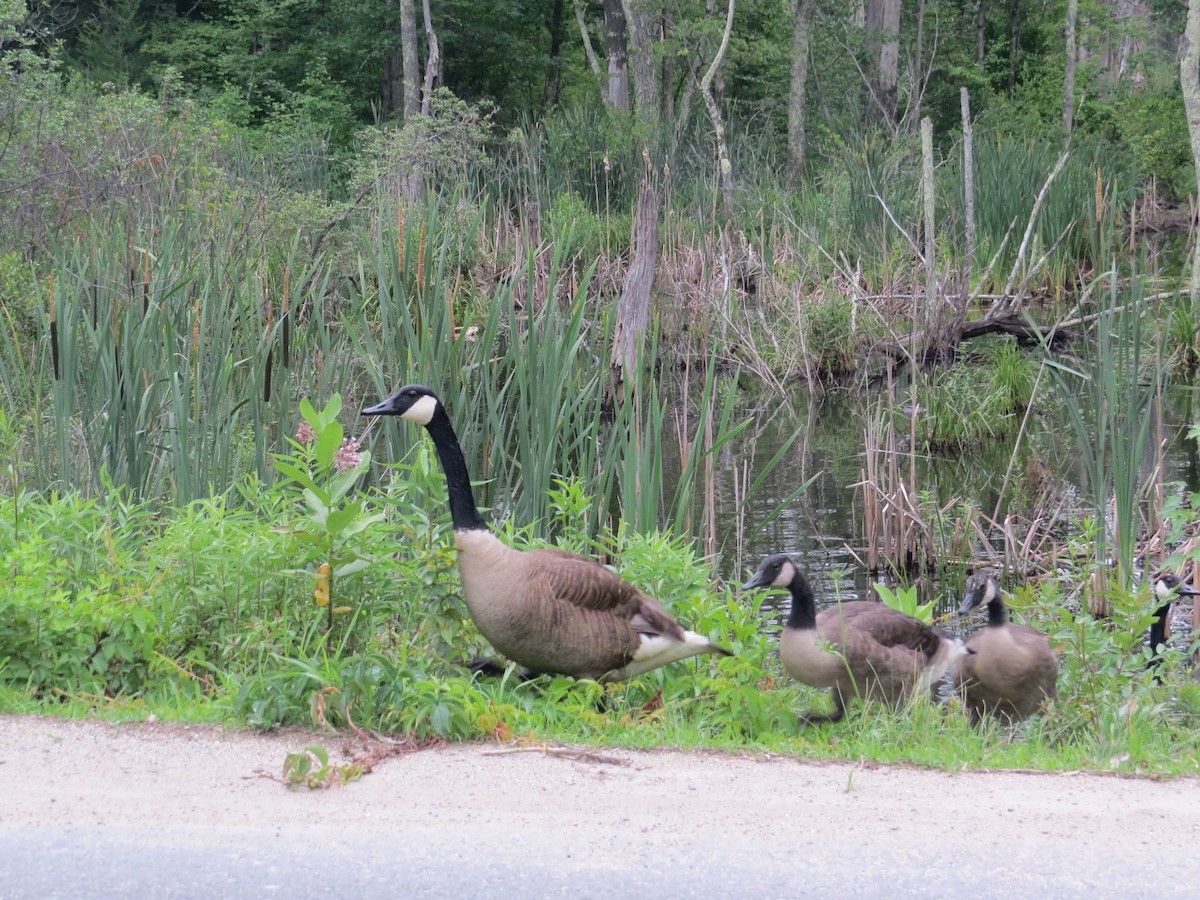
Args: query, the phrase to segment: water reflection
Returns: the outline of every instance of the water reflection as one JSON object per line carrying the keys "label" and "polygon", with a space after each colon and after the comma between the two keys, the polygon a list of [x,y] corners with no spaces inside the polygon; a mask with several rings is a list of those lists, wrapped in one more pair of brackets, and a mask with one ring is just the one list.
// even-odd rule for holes
{"label": "water reflection", "polygon": [[[755,420],[738,445],[725,448],[715,467],[718,568],[723,578],[741,583],[766,553],[790,553],[811,581],[819,608],[839,600],[874,599],[863,546],[862,495],[865,437],[869,416],[878,414],[879,396],[857,392],[811,393],[799,390],[787,396],[760,398],[747,413]],[[1079,495],[1082,473],[1078,471],[1078,456],[1063,420],[1050,408],[1030,416],[1022,443],[1014,450],[1014,438],[1006,436],[962,452],[918,456],[915,461],[916,483],[929,500],[922,507],[946,510],[942,527],[954,528],[963,503],[976,505],[987,518],[1032,503],[1031,472],[1048,471],[1061,491]],[[1165,413],[1167,482],[1182,481],[1193,491],[1200,482],[1195,443],[1184,438],[1195,398],[1190,389],[1171,392]],[[959,606],[961,584],[938,585],[927,578],[920,586],[923,600],[939,598],[938,615]],[[792,434],[799,431],[796,441],[753,496],[744,501],[746,491]],[[781,502],[813,475],[811,487],[779,510]],[[786,614],[787,599],[781,594],[779,616]]]}

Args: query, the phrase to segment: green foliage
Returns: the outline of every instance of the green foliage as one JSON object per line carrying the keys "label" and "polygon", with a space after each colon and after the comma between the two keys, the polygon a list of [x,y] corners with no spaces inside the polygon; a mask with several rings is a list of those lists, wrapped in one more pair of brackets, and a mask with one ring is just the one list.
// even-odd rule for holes
{"label": "green foliage", "polygon": [[1195,191],[1196,183],[1186,117],[1181,96],[1127,97],[1117,104],[1114,112],[1124,140],[1132,151],[1140,178],[1154,177],[1160,189],[1159,197],[1166,202],[1179,202]]}
{"label": "green foliage", "polygon": [[936,599],[923,604],[919,603],[919,594],[917,586],[910,585],[893,590],[884,584],[878,583],[872,585],[882,602],[889,607],[927,623],[932,623]]}
{"label": "green foliage", "polygon": [[992,441],[1016,431],[1028,406],[1033,402],[1039,362],[1032,354],[1019,348],[1012,338],[974,340],[971,347],[949,368],[919,382],[917,406],[923,411],[920,421],[926,445],[934,449],[960,449]]}
{"label": "green foliage", "polygon": [[289,788],[304,787],[311,789],[321,789],[344,784],[357,780],[365,774],[363,766],[352,763],[334,765],[330,763],[328,750],[324,745],[310,744],[302,751],[287,754],[283,764],[283,779]]}
{"label": "green foliage", "polygon": [[361,133],[357,169],[351,186],[359,188],[373,183],[381,197],[409,196],[414,184],[446,194],[465,188],[478,169],[486,167],[490,159],[482,151],[492,126],[490,109],[462,101],[445,89],[439,89],[433,96],[429,113],[415,116],[399,128],[385,128]]}
{"label": "green foliage", "polygon": [[145,686],[161,623],[143,600],[152,583],[139,564],[142,533],[149,522],[148,510],[128,503],[117,491],[102,505],[73,496],[56,497],[41,503],[29,495],[12,501],[20,516],[0,524],[0,570],[9,573],[0,606],[0,679],[40,698],[77,694],[109,695],[136,694]]}
{"label": "green foliage", "polygon": [[362,532],[383,518],[382,514],[367,512],[363,497],[350,498],[349,494],[370,466],[370,454],[359,450],[358,441],[343,438],[343,426],[336,420],[341,408],[341,395],[334,394],[319,413],[305,397],[299,404],[304,423],[296,439],[292,439],[293,454],[276,454],[275,467],[285,478],[281,490],[293,484],[301,489],[303,500],[302,526],[293,531],[295,538],[310,547],[319,563],[314,574],[316,603],[328,611],[327,632],[332,635],[335,614],[352,613],[352,607],[338,603],[337,587],[342,579],[363,570],[371,561],[357,551],[353,542]]}

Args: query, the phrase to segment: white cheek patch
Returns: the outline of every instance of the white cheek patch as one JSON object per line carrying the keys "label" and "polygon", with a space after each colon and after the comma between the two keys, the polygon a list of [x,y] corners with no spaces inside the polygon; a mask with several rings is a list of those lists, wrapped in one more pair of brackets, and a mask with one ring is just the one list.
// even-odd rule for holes
{"label": "white cheek patch", "polygon": [[795,576],[796,572],[794,565],[790,562],[786,562],[781,568],[779,573],[772,583],[772,586],[781,587],[789,586]]}
{"label": "white cheek patch", "polygon": [[424,395],[399,416],[404,419],[416,422],[422,425],[428,425],[438,408],[438,401],[434,396]]}

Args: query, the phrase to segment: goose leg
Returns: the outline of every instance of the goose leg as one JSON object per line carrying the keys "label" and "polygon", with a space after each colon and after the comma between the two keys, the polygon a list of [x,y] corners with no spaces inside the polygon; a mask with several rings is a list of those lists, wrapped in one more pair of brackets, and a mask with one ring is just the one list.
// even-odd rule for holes
{"label": "goose leg", "polygon": [[[469,666],[469,672],[489,677],[503,677],[508,671],[507,667],[491,660],[479,658],[472,661]],[[539,674],[530,670],[524,670],[514,674],[518,681],[529,681],[537,678]]]}
{"label": "goose leg", "polygon": [[809,713],[799,716],[800,725],[810,725],[840,722],[844,717],[846,710],[846,702],[841,692],[835,688],[833,694],[835,705],[835,711],[830,714],[817,714]]}

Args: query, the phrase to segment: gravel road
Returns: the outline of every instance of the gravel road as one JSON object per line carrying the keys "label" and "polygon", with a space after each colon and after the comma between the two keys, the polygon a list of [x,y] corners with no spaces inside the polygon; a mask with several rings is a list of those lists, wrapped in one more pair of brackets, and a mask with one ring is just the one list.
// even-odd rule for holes
{"label": "gravel road", "polygon": [[719,897],[966,896],[979,897],[1196,897],[1200,875],[1200,781],[1069,775],[934,772],[910,768],[820,763],[789,758],[667,751],[528,752],[502,745],[454,745],[391,756],[376,745],[374,769],[356,782],[325,790],[290,790],[277,780],[287,754],[319,742],[341,762],[343,737],[290,732],[262,735],[213,727],[0,716],[0,898],[176,897]]}

